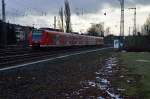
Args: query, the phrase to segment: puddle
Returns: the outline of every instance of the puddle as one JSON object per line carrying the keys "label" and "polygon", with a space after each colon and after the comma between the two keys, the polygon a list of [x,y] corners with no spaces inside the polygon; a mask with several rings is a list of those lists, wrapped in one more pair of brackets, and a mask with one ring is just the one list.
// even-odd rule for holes
{"label": "puddle", "polygon": [[112,99],[122,99],[121,96],[122,95],[116,94],[117,92],[116,87],[115,89],[111,87],[111,81],[108,80],[113,76],[114,72],[115,72],[113,68],[115,68],[117,65],[118,59],[115,57],[111,57],[105,60],[105,64],[100,71],[102,71],[99,73],[106,75],[102,77],[102,75],[97,75],[97,77],[96,77],[99,82],[100,83],[96,83],[100,86],[97,87],[101,89],[99,90],[103,90],[106,94],[107,92],[108,97]]}
{"label": "puddle", "polygon": [[123,98],[120,93],[119,95],[120,90],[121,91],[125,91],[125,89],[117,88],[110,87],[113,85],[111,85],[112,75],[113,77],[116,71],[117,71],[116,67],[118,62],[118,59],[117,58],[112,56],[112,57],[109,58],[105,60],[105,62],[102,68],[96,72],[95,71],[96,78],[95,76],[95,80],[91,81],[89,80],[85,81],[81,81],[80,83],[84,89],[89,89],[93,87],[94,88],[100,91],[101,92],[99,96],[95,97],[98,99],[123,99]]}
{"label": "puddle", "polygon": [[150,61],[148,60],[135,60],[138,62],[144,62],[149,63]]}

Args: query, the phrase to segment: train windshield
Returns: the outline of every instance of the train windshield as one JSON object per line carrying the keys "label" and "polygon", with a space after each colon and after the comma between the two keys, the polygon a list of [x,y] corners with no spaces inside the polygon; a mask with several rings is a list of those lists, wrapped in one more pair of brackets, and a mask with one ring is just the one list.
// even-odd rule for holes
{"label": "train windshield", "polygon": [[40,30],[34,30],[32,31],[33,35],[41,35],[42,31]]}
{"label": "train windshield", "polygon": [[41,37],[42,33],[42,31],[40,30],[33,30],[32,33],[32,39],[35,41],[39,41]]}

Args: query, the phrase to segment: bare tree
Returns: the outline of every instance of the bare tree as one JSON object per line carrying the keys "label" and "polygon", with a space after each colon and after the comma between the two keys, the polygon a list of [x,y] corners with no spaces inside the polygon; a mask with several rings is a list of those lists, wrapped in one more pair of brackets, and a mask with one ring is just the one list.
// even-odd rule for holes
{"label": "bare tree", "polygon": [[59,11],[60,21],[60,25],[61,23],[60,28],[63,32],[64,30],[64,17],[63,8],[61,7]]}
{"label": "bare tree", "polygon": [[68,33],[72,32],[71,23],[71,17],[70,6],[68,0],[65,0],[65,12],[64,10],[65,16],[65,21],[66,25],[65,27],[66,29],[67,34]]}
{"label": "bare tree", "polygon": [[150,36],[150,14],[146,21],[142,29],[144,33],[145,34]]}
{"label": "bare tree", "polygon": [[99,23],[101,24],[93,24],[88,30],[88,35],[95,36],[104,36],[104,28],[103,24]]}
{"label": "bare tree", "polygon": [[105,36],[111,35],[110,34],[110,27],[107,27],[105,31]]}

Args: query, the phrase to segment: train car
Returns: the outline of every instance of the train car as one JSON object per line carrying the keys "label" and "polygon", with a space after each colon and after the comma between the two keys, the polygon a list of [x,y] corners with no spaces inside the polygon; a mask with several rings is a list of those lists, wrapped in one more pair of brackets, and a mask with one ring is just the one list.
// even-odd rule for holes
{"label": "train car", "polygon": [[103,39],[103,37],[98,37],[83,35],[71,33],[67,33],[56,31],[45,29],[35,29],[30,32],[32,33],[29,33],[29,45],[32,47],[59,47],[74,46],[83,46],[90,45],[88,46],[93,45],[99,45],[99,46],[104,44]]}

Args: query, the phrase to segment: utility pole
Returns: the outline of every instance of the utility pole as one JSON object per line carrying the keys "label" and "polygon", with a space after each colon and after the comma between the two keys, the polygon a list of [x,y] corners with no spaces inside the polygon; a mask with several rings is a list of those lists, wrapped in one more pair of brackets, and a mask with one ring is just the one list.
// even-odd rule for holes
{"label": "utility pole", "polygon": [[6,1],[2,0],[2,31],[1,38],[1,42],[0,46],[4,48],[7,46],[7,38],[6,25],[6,21],[5,8],[5,2]]}
{"label": "utility pole", "polygon": [[56,16],[54,16],[54,29],[56,29]]}
{"label": "utility pole", "polygon": [[2,0],[2,21],[5,22],[6,21],[5,8],[5,2],[6,1]]}
{"label": "utility pole", "polygon": [[131,27],[129,25],[129,37],[131,34]]}
{"label": "utility pole", "polygon": [[120,26],[120,36],[124,36],[124,0],[118,0],[120,1],[121,9],[121,13]]}
{"label": "utility pole", "polygon": [[125,39],[124,36],[124,0],[119,0],[121,8],[121,13],[120,26],[120,31],[119,44],[119,48],[122,48],[123,47],[124,39]]}
{"label": "utility pole", "polygon": [[132,9],[130,10],[134,10],[134,26],[133,35],[137,35],[137,31],[136,24],[136,8],[129,8],[129,10]]}

